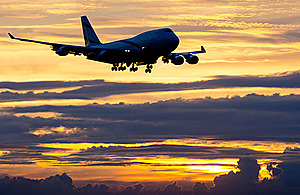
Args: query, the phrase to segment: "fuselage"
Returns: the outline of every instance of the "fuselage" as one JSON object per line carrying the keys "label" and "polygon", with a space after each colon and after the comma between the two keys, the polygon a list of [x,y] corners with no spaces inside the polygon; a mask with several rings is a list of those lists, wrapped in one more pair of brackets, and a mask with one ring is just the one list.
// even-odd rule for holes
{"label": "fuselage", "polygon": [[[134,62],[139,63],[143,63],[148,64],[156,62],[160,56],[164,56],[169,54],[177,48],[179,44],[179,38],[175,34],[170,28],[159,29],[155,30],[147,31],[136,36],[132,38],[116,41],[99,45],[91,46],[100,50],[108,51],[105,53],[99,54],[96,59],[91,59],[93,60],[105,62],[110,63],[123,63],[121,62],[130,63]],[[114,52],[108,52],[114,50],[122,51],[121,53],[119,52],[114,55]]]}

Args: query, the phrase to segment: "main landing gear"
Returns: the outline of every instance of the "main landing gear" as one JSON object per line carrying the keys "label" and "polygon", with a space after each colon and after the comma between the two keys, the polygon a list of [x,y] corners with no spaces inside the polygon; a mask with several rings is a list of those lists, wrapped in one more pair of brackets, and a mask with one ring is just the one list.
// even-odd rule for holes
{"label": "main landing gear", "polygon": [[[132,64],[129,63],[125,63],[127,64],[125,66],[124,63],[114,63],[112,67],[111,66],[111,71],[122,71],[126,70],[126,67],[128,67]],[[130,69],[130,73],[132,71],[131,67]],[[136,69],[138,68],[134,69],[134,70],[138,70]]]}
{"label": "main landing gear", "polygon": [[126,70],[126,66],[123,65],[123,63],[114,63],[111,69],[113,71],[125,71]]}
{"label": "main landing gear", "polygon": [[119,64],[118,63],[114,63],[111,69],[113,71],[118,71],[118,68]]}
{"label": "main landing gear", "polygon": [[137,65],[136,67],[134,63],[133,62],[131,69],[130,67],[130,72],[136,72],[138,69]]}
{"label": "main landing gear", "polygon": [[151,73],[153,68],[153,65],[147,64],[149,65],[146,65],[145,73]]}
{"label": "main landing gear", "polygon": [[[112,67],[111,68],[112,71],[125,71],[126,69],[126,67],[130,67],[130,72],[136,72],[138,69],[137,65],[135,64],[137,63],[126,63],[126,65],[123,64],[125,63],[114,63]],[[145,73],[151,73],[153,68],[153,65],[149,64],[146,65]]]}

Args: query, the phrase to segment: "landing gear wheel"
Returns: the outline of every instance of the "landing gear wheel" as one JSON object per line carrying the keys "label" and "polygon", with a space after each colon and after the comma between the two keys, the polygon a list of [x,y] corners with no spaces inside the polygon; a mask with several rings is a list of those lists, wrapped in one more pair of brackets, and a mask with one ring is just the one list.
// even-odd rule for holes
{"label": "landing gear wheel", "polygon": [[130,67],[130,72],[136,72],[138,69],[139,68],[134,66],[136,65],[133,63],[131,69]]}
{"label": "landing gear wheel", "polygon": [[111,66],[111,71],[118,71],[118,66],[120,68],[118,63],[114,63],[112,67]]}
{"label": "landing gear wheel", "polygon": [[153,65],[148,64],[146,67],[145,72],[146,73],[151,73],[152,71]]}
{"label": "landing gear wheel", "polygon": [[118,67],[119,72],[120,71],[122,71],[126,70],[126,67],[125,66],[122,66]]}

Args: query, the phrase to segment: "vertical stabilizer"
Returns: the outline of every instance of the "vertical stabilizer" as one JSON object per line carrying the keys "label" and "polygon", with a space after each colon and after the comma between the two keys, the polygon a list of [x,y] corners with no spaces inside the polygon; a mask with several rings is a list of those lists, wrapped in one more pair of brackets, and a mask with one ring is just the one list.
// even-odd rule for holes
{"label": "vertical stabilizer", "polygon": [[88,19],[86,16],[81,16],[81,19],[83,34],[85,42],[85,46],[87,47],[89,46],[93,46],[97,45],[102,44],[98,38]]}

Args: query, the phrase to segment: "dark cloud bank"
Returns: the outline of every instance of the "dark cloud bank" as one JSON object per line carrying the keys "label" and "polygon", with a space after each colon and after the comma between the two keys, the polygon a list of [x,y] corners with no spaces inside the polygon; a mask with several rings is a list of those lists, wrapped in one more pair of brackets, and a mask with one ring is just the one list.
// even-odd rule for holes
{"label": "dark cloud bank", "polygon": [[[17,108],[7,108],[0,116],[0,148],[11,152],[0,157],[0,164],[32,164],[32,159],[39,160],[57,160],[62,164],[71,159],[76,162],[91,160],[96,163],[87,166],[129,166],[132,162],[127,162],[125,157],[131,156],[164,155],[175,157],[208,158],[236,158],[249,156],[240,160],[239,165],[241,171],[237,173],[232,172],[215,178],[215,186],[209,189],[201,183],[196,183],[192,189],[185,189],[175,182],[159,189],[148,189],[146,184],[139,184],[115,190],[107,185],[90,185],[80,188],[75,187],[70,177],[65,174],[51,177],[41,180],[32,180],[21,177],[15,178],[3,177],[0,181],[0,194],[117,194],[219,194],[299,194],[299,165],[300,153],[299,148],[286,148],[283,154],[275,154],[242,148],[220,147],[202,147],[178,145],[161,145],[143,146],[134,148],[118,147],[96,147],[81,151],[67,157],[45,156],[41,153],[57,149],[37,146],[41,143],[80,143],[84,142],[95,143],[107,142],[120,143],[132,143],[154,141],[175,138],[199,138],[208,136],[215,140],[265,140],[300,143],[300,95],[281,96],[277,94],[269,96],[250,94],[244,97],[221,98],[217,99],[208,98],[191,100],[184,100],[180,99],[133,105],[117,104],[74,106],[44,106]],[[232,77],[220,76],[213,80],[200,82],[172,84],[128,83],[109,83],[101,80],[93,81],[63,82],[1,83],[0,87],[18,90],[52,89],[62,87],[80,87],[79,89],[60,93],[25,94],[6,92],[0,94],[2,101],[45,99],[71,99],[76,98],[87,99],[115,94],[155,91],[166,91],[201,88],[238,87],[283,87],[287,88],[300,87],[300,72],[294,72],[265,77]],[[277,166],[270,164],[267,168],[273,176],[271,180],[264,180],[258,183],[257,176],[259,167],[254,159],[262,158],[277,159],[285,162]],[[61,126],[78,130],[69,134],[58,132],[47,135],[35,135],[28,133],[40,129],[51,129]],[[48,112],[60,113],[62,116],[50,118],[15,116],[21,113],[37,113]],[[123,160],[114,161],[104,156],[108,154],[123,157]]]}
{"label": "dark cloud bank", "polygon": [[[0,164],[32,164],[32,159],[39,160],[57,160],[61,166],[71,160],[79,166],[83,166],[81,162],[91,161],[95,163],[85,166],[125,166],[133,164],[125,157],[131,157],[165,155],[176,158],[176,157],[199,158],[203,159],[236,158],[247,156],[259,159],[276,159],[288,162],[297,162],[300,158],[300,152],[298,148],[288,148],[282,153],[272,153],[244,148],[220,147],[216,146],[198,146],[155,144],[130,148],[121,146],[115,147],[93,147],[65,157],[42,155],[43,152],[55,151],[61,149],[39,147],[39,143],[141,143],[159,141],[175,138],[197,138],[215,141],[230,140],[273,141],[299,143],[300,139],[300,95],[281,96],[277,94],[270,96],[251,94],[244,97],[223,98],[215,99],[208,98],[191,100],[176,99],[149,104],[125,105],[126,104],[104,105],[95,104],[82,106],[43,106],[6,109],[7,114],[0,116],[0,149],[12,151],[0,157]],[[56,132],[46,135],[35,135],[28,133],[40,129],[54,129],[61,126],[70,129],[77,129],[71,133]],[[23,116],[18,117],[14,114],[27,113],[37,113],[39,112],[50,112],[61,113],[60,117],[46,118],[37,117],[33,118]],[[112,154],[120,159],[114,160],[106,157]],[[143,162],[135,162],[135,164],[143,164]]]}
{"label": "dark cloud bank", "polygon": [[[0,126],[1,142],[20,140],[31,142],[53,142],[57,141],[62,142],[96,142],[103,141],[107,138],[112,139],[107,141],[119,142],[118,136],[126,142],[125,137],[133,138],[146,136],[149,137],[154,136],[157,138],[185,136],[195,137],[208,136],[220,137],[220,139],[271,140],[275,140],[299,142],[300,138],[300,95],[295,95],[281,96],[277,94],[271,96],[267,96],[254,94],[250,94],[244,97],[238,97],[213,99],[209,98],[190,100],[177,99],[148,104],[127,105],[123,104],[111,105],[102,105],[94,104],[82,106],[44,106],[17,108],[9,110],[12,114],[0,116]],[[63,126],[69,128],[77,128],[81,130],[67,136],[59,134],[54,134],[46,136],[36,136],[24,133],[40,128],[45,128],[58,127]],[[19,117],[12,115],[15,113],[37,113],[39,112],[53,112],[62,114],[62,116],[57,118],[39,118]]]}
{"label": "dark cloud bank", "polygon": [[[287,72],[269,76],[217,76],[213,79],[208,81],[199,81],[195,82],[171,84],[153,83],[124,83],[106,82],[103,80],[81,81],[71,81],[67,82],[61,81],[52,81],[30,82],[19,83],[11,82],[0,82],[0,89],[23,90],[44,90],[47,92],[41,93],[34,93],[30,92],[26,93],[14,92],[7,91],[0,93],[0,101],[5,102],[11,101],[30,100],[57,99],[90,99],[98,97],[103,97],[116,94],[138,93],[143,92],[168,91],[190,90],[195,89],[211,89],[220,88],[243,87],[267,87],[290,88],[300,88],[300,71],[295,72]],[[51,92],[46,91],[50,89],[61,88],[67,88],[69,87],[77,87],[80,89],[65,91],[61,93]]]}
{"label": "dark cloud bank", "polygon": [[116,194],[125,195],[204,195],[225,195],[239,194],[276,195],[294,195],[300,193],[300,163],[282,163],[275,167],[274,165],[270,164],[268,166],[268,170],[272,176],[272,178],[259,181],[258,178],[260,167],[255,159],[251,158],[241,158],[238,162],[239,171],[235,173],[232,171],[227,174],[218,176],[214,180],[214,186],[209,188],[203,183],[198,182],[194,184],[192,188],[183,188],[178,182],[174,182],[161,189],[159,187],[153,188],[147,187],[147,184],[138,183],[132,186],[125,187],[121,186],[115,190],[106,184],[89,184],[83,187],[75,187],[71,178],[66,174],[52,176],[44,179],[38,180],[29,179],[22,177],[11,177],[5,176],[0,179],[0,194],[5,195],[17,195],[21,194],[26,195],[51,195],[55,194],[60,195],[99,195],[112,195]]}

